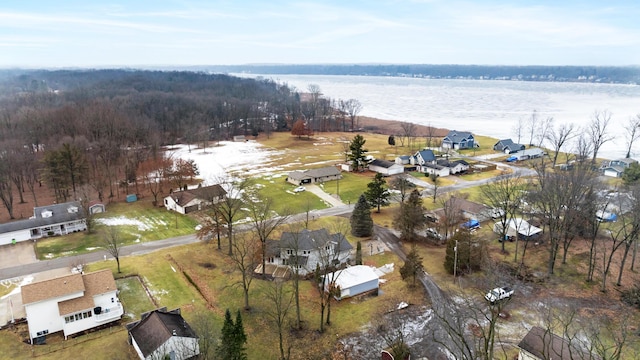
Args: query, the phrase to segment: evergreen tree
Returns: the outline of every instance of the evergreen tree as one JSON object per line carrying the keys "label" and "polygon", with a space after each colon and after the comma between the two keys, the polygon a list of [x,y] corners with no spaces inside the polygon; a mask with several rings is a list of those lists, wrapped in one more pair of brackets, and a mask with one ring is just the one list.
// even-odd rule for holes
{"label": "evergreen tree", "polygon": [[372,207],[377,207],[377,213],[381,212],[380,211],[380,207],[389,205],[389,200],[390,194],[387,188],[386,182],[381,173],[377,173],[374,178],[371,182],[367,184],[368,190],[364,193],[367,200]]}
{"label": "evergreen tree", "polygon": [[234,360],[242,360],[247,359],[246,350],[244,345],[246,344],[247,338],[246,334],[244,330],[242,318],[240,310],[237,311],[235,326],[234,324],[234,338],[235,346],[237,350],[237,357],[234,358]]}
{"label": "evergreen tree", "polygon": [[246,360],[247,358],[245,351],[244,345],[246,342],[246,335],[243,326],[240,311],[238,311],[235,325],[232,319],[230,311],[228,308],[225,313],[225,317],[221,333],[221,339],[216,351],[216,358],[223,360]]}
{"label": "evergreen tree", "polygon": [[362,246],[360,241],[358,241],[357,244],[355,260],[356,265],[362,265]]}
{"label": "evergreen tree", "polygon": [[422,257],[418,253],[415,244],[407,255],[404,265],[400,268],[400,272],[402,279],[406,281],[411,280],[410,286],[415,288],[417,276],[423,271],[424,267],[422,261],[423,261]]}
{"label": "evergreen tree", "polygon": [[370,207],[363,193],[359,198],[359,199],[355,206],[350,219],[351,227],[351,234],[358,237],[367,237],[372,235],[373,231],[373,221],[371,217],[371,212]]}
{"label": "evergreen tree", "polygon": [[413,241],[416,237],[416,231],[425,226],[425,221],[424,210],[422,206],[422,199],[417,189],[414,189],[409,196],[406,202],[399,208],[399,212],[394,220],[394,225],[396,229],[400,230],[401,234],[401,239],[404,241]]}
{"label": "evergreen tree", "polygon": [[366,141],[362,136],[358,134],[354,138],[351,142],[349,146],[350,154],[349,152],[348,157],[352,164],[353,171],[357,171],[363,163],[365,158],[365,153],[369,151],[364,148]]}
{"label": "evergreen tree", "polygon": [[461,228],[448,240],[444,264],[445,269],[451,274],[454,274],[454,264],[458,265],[455,274],[467,273],[480,270],[481,265],[485,250],[484,243],[475,239],[468,229]]}

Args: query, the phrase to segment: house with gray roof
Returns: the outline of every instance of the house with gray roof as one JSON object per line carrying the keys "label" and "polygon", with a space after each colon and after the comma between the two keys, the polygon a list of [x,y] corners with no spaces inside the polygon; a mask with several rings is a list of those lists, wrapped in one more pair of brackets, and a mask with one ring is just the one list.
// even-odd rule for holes
{"label": "house with gray roof", "polygon": [[466,132],[462,131],[452,130],[443,138],[442,142],[441,147],[445,149],[470,149],[475,147],[475,141],[474,136],[470,132]]}
{"label": "house with gray roof", "polygon": [[0,224],[0,245],[4,245],[29,240],[35,240],[43,237],[69,234],[74,232],[86,230],[86,217],[80,202],[75,201],[59,204],[53,204],[34,208],[34,214],[31,218]]}
{"label": "house with gray roof", "polygon": [[511,153],[523,150],[525,150],[525,145],[521,144],[514,143],[511,139],[503,139],[494,144],[493,149],[497,151],[503,152],[507,154],[511,154]]}
{"label": "house with gray roof", "polygon": [[[339,267],[348,263],[351,259],[351,252],[353,247],[348,241],[343,234],[337,233],[331,235],[327,229],[322,228],[317,230],[311,230],[305,229],[299,232],[286,232],[282,233],[280,240],[271,240],[267,245],[267,257],[266,261],[267,265],[265,273],[272,275],[283,267],[292,270],[297,269],[298,273],[303,276],[313,272],[318,264],[324,266],[328,261],[332,266]],[[262,273],[261,264],[255,273]]]}
{"label": "house with gray roof", "polygon": [[286,180],[291,183],[297,186],[308,184],[327,182],[326,181],[338,180],[342,178],[341,171],[337,167],[333,166],[328,166],[322,168],[303,170],[305,171],[293,171],[289,173]]}
{"label": "house with gray roof", "polygon": [[546,154],[543,149],[537,148],[529,148],[529,149],[518,151],[512,154],[518,161],[528,160],[531,159],[540,158]]}
{"label": "house with gray roof", "polygon": [[175,191],[164,198],[164,205],[166,209],[176,211],[182,214],[186,214],[195,211],[201,210],[206,207],[224,200],[227,193],[220,184],[218,184],[180,191]]}
{"label": "house with gray roof", "polygon": [[196,358],[200,353],[199,349],[198,338],[195,332],[182,316],[179,308],[168,312],[166,308],[161,308],[141,315],[141,320],[126,325],[129,337],[129,341],[133,346],[141,360],[164,359],[180,360]]}
{"label": "house with gray roof", "polygon": [[610,161],[602,167],[603,175],[613,177],[621,177],[625,170],[625,169],[629,168],[632,164],[637,164],[638,162],[637,160],[629,158],[622,158],[620,159],[612,160]]}

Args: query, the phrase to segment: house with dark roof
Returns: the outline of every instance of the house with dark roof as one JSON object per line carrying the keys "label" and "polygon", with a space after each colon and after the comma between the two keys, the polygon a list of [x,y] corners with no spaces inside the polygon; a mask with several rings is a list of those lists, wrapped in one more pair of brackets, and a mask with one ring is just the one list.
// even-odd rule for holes
{"label": "house with dark roof", "polygon": [[469,168],[469,163],[461,159],[452,161],[444,159],[440,159],[442,160],[437,160],[436,164],[440,166],[447,167],[449,170],[449,174],[455,174],[462,173],[466,172]]}
{"label": "house with dark roof", "polygon": [[[272,275],[277,272],[284,273],[288,273],[292,270],[296,269],[300,275],[305,275],[311,273],[316,269],[316,265],[323,265],[326,260],[330,262],[332,266],[339,267],[348,263],[351,259],[351,252],[353,248],[344,235],[340,233],[330,234],[327,229],[322,228],[317,230],[311,230],[305,229],[299,232],[283,232],[281,236],[280,240],[271,240],[267,245],[267,255],[265,273]],[[262,264],[254,271],[257,273],[262,273]],[[282,268],[288,269],[289,271],[282,271]]]}
{"label": "house with dark roof", "polygon": [[443,138],[442,142],[441,147],[445,149],[470,149],[476,147],[474,136],[470,132],[466,132],[462,131],[452,130]]}
{"label": "house with dark roof", "polygon": [[181,315],[180,308],[168,312],[166,308],[161,308],[142,314],[141,320],[127,324],[126,327],[128,331],[129,341],[133,346],[141,360],[163,359],[180,360],[195,358],[200,353],[197,335],[191,327]]}
{"label": "house with dark roof", "polygon": [[164,205],[166,209],[176,211],[182,214],[186,214],[195,211],[201,210],[208,206],[209,206],[223,200],[227,193],[218,183],[214,185],[206,186],[188,190],[172,192],[170,195],[164,198]]}
{"label": "house with dark roof", "polygon": [[[454,216],[460,219],[471,220],[475,220],[482,222],[491,219],[492,209],[486,205],[470,201],[463,198],[455,197],[450,197],[444,206],[448,209],[449,216]],[[445,212],[444,208],[433,210],[433,212],[429,215],[438,220],[445,216]]]}
{"label": "house with dark roof", "polygon": [[637,164],[638,162],[637,160],[629,158],[622,158],[620,159],[612,160],[605,164],[602,168],[603,175],[613,177],[621,177],[625,170],[625,169],[629,168],[632,164]]}
{"label": "house with dark roof", "polygon": [[528,148],[530,149],[522,150],[518,151],[514,153],[512,153],[512,155],[516,160],[520,161],[539,158],[540,158],[547,154],[542,149],[538,148]]}
{"label": "house with dark roof", "polygon": [[404,172],[404,166],[390,161],[379,159],[375,159],[368,164],[369,170],[379,173],[385,176],[388,176],[400,174]]}
{"label": "house with dark roof", "polygon": [[506,153],[506,154],[510,154],[518,151],[525,150],[525,145],[521,144],[514,143],[511,139],[502,139],[504,140],[499,140],[493,147],[494,150]]}
{"label": "house with dark roof", "polygon": [[443,177],[451,175],[450,174],[450,170],[448,167],[440,165],[436,163],[427,163],[419,167],[420,171],[426,174],[432,175],[433,174],[439,177]]}
{"label": "house with dark roof", "polygon": [[35,240],[43,237],[63,235],[79,231],[86,231],[86,217],[80,202],[74,201],[65,203],[42,206],[34,208],[34,215],[28,219],[14,221],[2,224],[0,224],[0,245],[4,245],[27,240]]}
{"label": "house with dark roof", "polygon": [[341,170],[334,166],[328,166],[322,168],[303,170],[305,171],[293,171],[289,173],[286,180],[291,183],[297,186],[308,184],[318,183],[335,180],[342,179]]}
{"label": "house with dark roof", "polygon": [[37,282],[21,286],[21,294],[26,313],[31,343],[43,343],[47,334],[63,331],[65,339],[71,335],[115,321],[119,320],[124,313],[123,308],[117,296],[117,288],[111,270],[106,269],[100,271],[84,274],[77,273]]}
{"label": "house with dark roof", "polygon": [[518,360],[538,360],[555,359],[561,360],[584,359],[589,359],[598,360],[602,358],[596,355],[581,349],[570,341],[552,333],[540,327],[533,326],[517,346],[520,348]]}

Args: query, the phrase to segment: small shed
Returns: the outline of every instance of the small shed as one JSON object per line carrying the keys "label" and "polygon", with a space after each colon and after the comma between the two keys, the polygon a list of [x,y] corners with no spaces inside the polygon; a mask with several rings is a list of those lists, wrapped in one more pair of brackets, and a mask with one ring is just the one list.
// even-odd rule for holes
{"label": "small shed", "polygon": [[[334,285],[340,289],[340,293],[334,296],[338,300],[366,293],[373,292],[377,293],[379,285],[379,278],[374,268],[363,265],[357,265],[325,275],[329,280],[333,279]],[[327,291],[330,284],[325,285],[325,291]]]}

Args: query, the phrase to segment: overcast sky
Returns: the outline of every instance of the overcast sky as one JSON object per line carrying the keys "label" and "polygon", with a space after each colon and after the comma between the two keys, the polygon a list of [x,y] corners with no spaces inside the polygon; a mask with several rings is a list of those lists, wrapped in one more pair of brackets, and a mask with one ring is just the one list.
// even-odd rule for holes
{"label": "overcast sky", "polygon": [[0,1],[0,67],[79,67],[169,65],[191,65],[269,63],[303,64],[336,63],[504,64],[509,65],[640,65],[640,4],[637,0],[514,0],[508,1],[460,0],[339,0],[307,1],[303,0],[205,1],[178,0],[172,1],[13,1]]}

